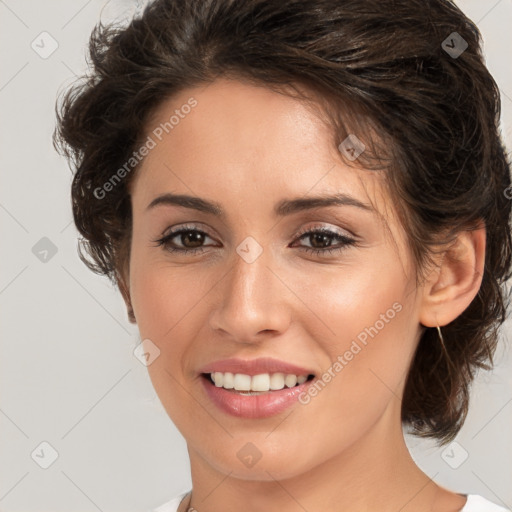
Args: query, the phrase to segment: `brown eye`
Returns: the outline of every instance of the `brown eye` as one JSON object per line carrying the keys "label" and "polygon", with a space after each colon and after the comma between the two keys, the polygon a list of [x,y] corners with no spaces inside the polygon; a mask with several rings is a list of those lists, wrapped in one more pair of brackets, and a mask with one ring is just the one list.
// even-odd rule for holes
{"label": "brown eye", "polygon": [[[356,244],[356,240],[343,234],[324,228],[319,228],[306,231],[301,233],[297,240],[308,240],[310,243],[310,247],[304,246],[299,246],[300,249],[319,255],[324,256],[336,252],[340,252],[349,246]],[[182,227],[171,232],[158,240],[155,240],[156,246],[163,246],[166,251],[186,254],[190,254],[203,252],[208,246],[203,245],[206,238],[211,238],[208,234],[200,230],[189,227]],[[338,245],[333,247],[333,240],[338,240]]]}
{"label": "brown eye", "polygon": [[201,245],[204,242],[205,234],[196,230],[187,231],[181,232],[181,236],[180,240],[182,244],[186,247],[190,247],[194,248]]}
{"label": "brown eye", "polygon": [[[343,234],[324,228],[320,228],[318,229],[314,229],[301,233],[298,239],[299,240],[307,239],[310,243],[312,247],[299,246],[303,250],[308,251],[318,255],[324,255],[331,254],[334,252],[339,252],[343,250],[347,247],[356,244],[356,240]],[[338,247],[331,247],[332,243],[336,238],[339,242]]]}
{"label": "brown eye", "polygon": [[205,248],[202,244],[205,242],[205,238],[210,238],[209,235],[204,232],[193,228],[183,227],[174,231],[155,241],[157,246],[163,246],[167,251],[171,252],[192,253],[203,252]]}

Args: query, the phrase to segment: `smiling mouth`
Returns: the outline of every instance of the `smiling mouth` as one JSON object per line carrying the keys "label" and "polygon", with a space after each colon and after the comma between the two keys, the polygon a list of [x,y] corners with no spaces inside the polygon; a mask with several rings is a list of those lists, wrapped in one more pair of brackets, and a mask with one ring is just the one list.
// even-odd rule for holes
{"label": "smiling mouth", "polygon": [[256,375],[249,375],[240,373],[220,372],[202,373],[201,377],[207,381],[211,385],[239,395],[250,396],[254,396],[266,394],[288,389],[292,389],[310,381],[314,378],[314,374],[304,375],[285,374],[280,372],[270,373],[264,373]]}

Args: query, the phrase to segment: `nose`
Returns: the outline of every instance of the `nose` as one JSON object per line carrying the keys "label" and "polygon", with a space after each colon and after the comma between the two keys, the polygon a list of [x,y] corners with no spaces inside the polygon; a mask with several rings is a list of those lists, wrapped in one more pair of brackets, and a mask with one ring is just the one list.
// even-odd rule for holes
{"label": "nose", "polygon": [[291,318],[291,306],[290,301],[293,295],[272,263],[272,256],[269,250],[265,249],[257,259],[249,263],[235,252],[233,256],[233,266],[216,287],[215,301],[210,318],[210,325],[212,329],[233,341],[244,344],[253,344],[283,333],[288,329]]}

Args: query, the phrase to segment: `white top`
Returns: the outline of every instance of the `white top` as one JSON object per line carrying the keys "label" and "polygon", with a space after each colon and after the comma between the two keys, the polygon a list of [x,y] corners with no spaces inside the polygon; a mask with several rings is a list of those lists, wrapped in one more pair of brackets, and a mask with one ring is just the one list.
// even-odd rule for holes
{"label": "white top", "polygon": [[[512,512],[512,511],[506,509],[491,502],[479,495],[473,494],[467,495],[467,500],[466,504],[460,512]],[[159,506],[150,512],[177,512],[180,503],[189,492],[186,492]]]}

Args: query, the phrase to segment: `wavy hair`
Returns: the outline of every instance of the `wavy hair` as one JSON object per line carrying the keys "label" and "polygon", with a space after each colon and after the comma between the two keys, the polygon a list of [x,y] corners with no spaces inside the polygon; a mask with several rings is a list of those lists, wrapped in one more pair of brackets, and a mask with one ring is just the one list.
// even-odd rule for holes
{"label": "wavy hair", "polygon": [[511,274],[511,199],[510,164],[499,132],[500,90],[484,64],[481,48],[481,36],[476,26],[449,0],[430,0],[155,0],[125,26],[99,23],[90,35],[88,60],[90,71],[70,87],[56,105],[57,123],[53,144],[73,165],[72,206],[75,224],[81,236],[79,256],[92,271],[109,276],[115,284],[121,284],[129,256],[132,223],[129,187],[137,167],[100,200],[95,192],[130,158],[145,136],[148,120],[162,102],[185,89],[228,76],[278,90],[310,91],[310,100],[320,106],[332,124],[333,142],[337,145],[351,133],[358,133],[368,148],[358,160],[369,169],[385,166],[385,182],[401,220],[420,277],[440,244],[449,244],[458,232],[471,229],[483,222],[487,230],[485,268],[479,293],[464,312],[443,329],[444,345],[439,342],[436,329],[426,327],[418,344],[406,382],[402,404],[402,421],[414,435],[435,438],[442,444],[454,439],[467,416],[471,383],[478,368],[491,369],[501,323],[505,321],[508,297],[503,286]]}

